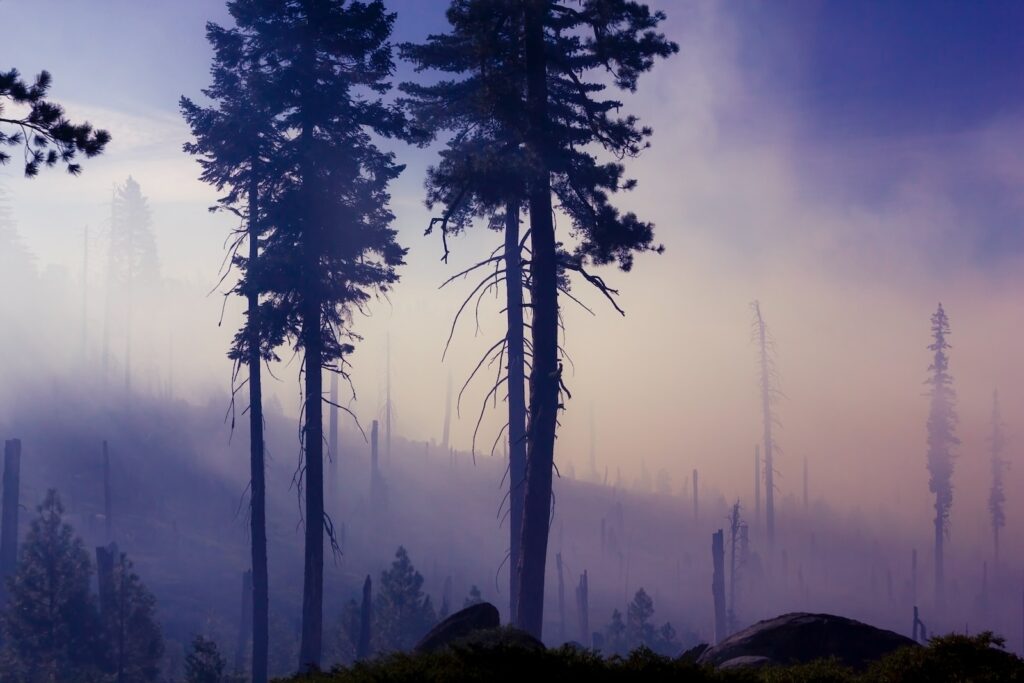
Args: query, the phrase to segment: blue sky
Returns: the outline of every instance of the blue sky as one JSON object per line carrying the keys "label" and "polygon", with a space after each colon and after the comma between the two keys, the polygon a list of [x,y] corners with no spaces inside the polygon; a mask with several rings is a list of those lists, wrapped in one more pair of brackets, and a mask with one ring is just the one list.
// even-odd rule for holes
{"label": "blue sky", "polygon": [[[632,453],[635,434],[647,434],[648,469],[701,467],[709,481],[723,480],[730,467],[723,451],[747,453],[756,436],[757,404],[752,399],[747,303],[758,297],[774,327],[790,400],[785,408],[787,449],[795,458],[828,452],[848,465],[835,482],[839,491],[878,487],[873,469],[893,453],[915,453],[920,445],[927,317],[941,298],[953,319],[966,448],[983,430],[993,383],[1024,386],[1024,365],[1002,362],[1019,354],[1012,343],[1023,329],[1024,217],[1024,2],[981,2],[840,0],[767,2],[659,0],[669,17],[664,29],[681,47],[680,55],[655,67],[625,106],[655,128],[652,149],[627,165],[640,186],[618,203],[655,222],[666,254],[641,257],[630,275],[604,274],[622,293],[624,320],[588,296],[599,317],[567,307],[567,343],[575,363],[573,410],[566,413],[559,441],[561,458],[588,450],[590,406],[599,426],[619,419],[631,428],[599,435],[614,453]],[[199,168],[179,150],[188,133],[176,110],[179,95],[197,96],[209,77],[204,22],[228,20],[220,1],[0,0],[1,15],[24,18],[1,29],[2,61],[29,74],[45,67],[54,73],[54,95],[72,114],[110,127],[115,137],[107,154],[86,164],[81,179],[50,172],[28,182],[12,167],[0,170],[0,179],[11,193],[22,234],[43,265],[54,264],[78,277],[82,225],[103,226],[112,186],[132,173],[151,200],[160,255],[167,273],[196,285],[193,366],[204,381],[227,376],[222,359],[233,321],[218,329],[219,301],[201,298],[214,284],[230,219],[205,212],[216,196],[196,180]],[[476,351],[496,329],[497,308],[484,316],[484,335],[462,329],[447,367],[439,358],[461,290],[436,291],[442,279],[495,245],[485,230],[458,240],[451,266],[441,265],[438,240],[421,235],[430,217],[422,205],[422,177],[432,151],[398,147],[400,160],[409,166],[392,191],[400,239],[410,250],[400,286],[357,328],[367,338],[358,351],[356,377],[365,411],[375,411],[383,378],[385,333],[391,332],[394,368],[406,377],[396,388],[402,430],[416,438],[435,436],[444,412],[434,390],[476,363]],[[395,41],[416,40],[444,27],[443,1],[390,0],[398,16]],[[618,358],[628,358],[634,370],[610,383],[607,367]],[[1006,391],[1006,414],[1024,414],[1024,397]],[[286,381],[277,392],[284,404],[294,399],[296,387]],[[916,483],[924,463],[915,454],[907,466]],[[456,431],[467,439],[472,427],[465,418]],[[906,484],[896,476],[878,495]],[[922,520],[928,517],[926,489],[920,496]],[[679,453],[698,454],[680,465]]]}

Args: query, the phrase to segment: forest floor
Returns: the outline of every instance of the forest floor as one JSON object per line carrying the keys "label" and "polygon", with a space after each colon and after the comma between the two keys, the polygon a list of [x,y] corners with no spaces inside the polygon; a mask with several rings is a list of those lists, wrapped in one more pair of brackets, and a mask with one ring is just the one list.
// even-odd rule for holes
{"label": "forest floor", "polygon": [[512,682],[529,681],[652,681],[802,683],[807,682],[862,683],[873,682],[898,683],[952,681],[970,681],[974,683],[1024,681],[1024,660],[1003,649],[1001,640],[987,633],[973,636],[951,635],[932,639],[928,646],[901,649],[871,664],[865,671],[854,671],[831,659],[785,666],[719,669],[699,665],[685,656],[675,659],[665,658],[645,649],[636,650],[627,658],[603,658],[597,653],[566,646],[557,649],[537,650],[510,647],[480,648],[454,646],[440,652],[428,654],[396,654],[330,672],[286,679],[298,683],[362,683],[387,681],[393,683],[432,681]]}

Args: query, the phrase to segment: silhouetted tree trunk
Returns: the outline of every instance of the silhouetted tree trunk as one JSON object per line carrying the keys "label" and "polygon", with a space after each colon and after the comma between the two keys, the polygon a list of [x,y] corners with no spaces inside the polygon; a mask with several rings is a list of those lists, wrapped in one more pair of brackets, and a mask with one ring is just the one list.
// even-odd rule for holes
{"label": "silhouetted tree trunk", "polygon": [[360,625],[356,656],[357,661],[365,660],[370,655],[371,629],[372,589],[372,583],[370,575],[367,575],[364,581],[360,614]]}
{"label": "silhouetted tree trunk", "polygon": [[754,487],[755,509],[755,522],[760,528],[761,516],[761,479],[760,450],[759,445],[755,445],[754,462]]}
{"label": "silhouetted tree trunk", "polygon": [[6,580],[16,572],[18,547],[18,517],[19,507],[21,442],[19,438],[5,441],[3,481],[2,518],[0,522],[0,593],[5,604],[7,595]]}
{"label": "silhouetted tree trunk", "polygon": [[250,569],[242,573],[242,581],[240,619],[239,633],[234,662],[234,672],[239,675],[245,672],[245,655],[250,638],[253,624],[252,617],[253,595],[253,574]]}
{"label": "silhouetted tree trunk", "polygon": [[529,202],[531,246],[532,366],[530,377],[530,407],[527,446],[527,471],[520,567],[519,607],[516,614],[518,626],[538,638],[542,637],[545,570],[550,520],[555,430],[559,400],[560,370],[558,360],[558,275],[557,252],[553,219],[550,177],[546,159],[548,146],[547,107],[548,102],[543,18],[547,9],[544,0],[527,0],[524,9],[524,28],[527,92],[527,139],[537,167],[529,181]]}
{"label": "silhouetted tree trunk", "polygon": [[338,437],[339,433],[339,410],[338,406],[339,390],[339,380],[338,373],[331,371],[330,376],[330,381],[329,436],[329,452],[330,456],[328,485],[329,491],[328,499],[332,505],[335,514],[339,514],[340,497],[338,474],[338,470],[340,466],[340,457]]}
{"label": "silhouetted tree trunk", "polygon": [[374,420],[371,426],[371,461],[370,476],[371,474],[370,488],[371,515],[376,519],[379,512],[380,495],[379,454],[379,428],[378,421]]}
{"label": "silhouetted tree trunk", "polygon": [[696,522],[699,518],[699,502],[698,493],[699,489],[698,484],[698,470],[694,468],[692,475],[692,488],[693,510],[694,519]]}
{"label": "silhouetted tree trunk", "polygon": [[712,546],[713,568],[712,590],[714,607],[714,620],[716,644],[722,642],[727,635],[727,626],[724,566],[724,535],[721,529],[712,534]]}
{"label": "silhouetted tree trunk", "polygon": [[591,641],[591,636],[589,624],[589,583],[586,569],[580,577],[576,591],[577,611],[579,623],[580,635],[580,642],[585,645]]}
{"label": "silhouetted tree trunk", "polygon": [[452,380],[450,372],[447,379],[446,389],[445,408],[442,441],[441,447],[443,452],[450,452],[450,434],[451,414],[452,392]]}
{"label": "silhouetted tree trunk", "polygon": [[805,456],[803,464],[803,505],[805,512],[808,510],[809,502],[808,479],[808,462]]}
{"label": "silhouetted tree trunk", "polygon": [[114,539],[112,517],[112,496],[110,476],[110,463],[108,443],[105,439],[102,443],[103,466],[104,505],[105,527],[106,541],[110,544]]}
{"label": "silhouetted tree trunk", "polygon": [[917,604],[918,597],[917,582],[918,573],[917,568],[917,550],[912,548],[911,561],[911,579],[910,583],[911,597],[911,601],[913,605]]}
{"label": "silhouetted tree trunk", "polygon": [[518,202],[509,202],[506,207],[505,234],[506,300],[508,363],[509,468],[510,588],[510,621],[515,622],[515,613],[518,602],[518,573],[520,566],[520,545],[522,538],[523,511],[525,499],[526,454],[527,448],[526,431],[525,365],[523,314],[522,263],[519,239],[519,218],[520,208]]}
{"label": "silhouetted tree trunk", "polygon": [[[269,646],[269,580],[267,560],[266,515],[265,447],[262,400],[261,361],[261,327],[257,322],[259,314],[259,292],[255,286],[247,294],[247,311],[251,338],[249,342],[247,364],[249,379],[249,416],[251,499],[250,520],[252,588],[252,683],[266,683],[268,676]],[[248,190],[248,269],[254,269],[259,258],[259,195],[258,174],[252,173]]]}

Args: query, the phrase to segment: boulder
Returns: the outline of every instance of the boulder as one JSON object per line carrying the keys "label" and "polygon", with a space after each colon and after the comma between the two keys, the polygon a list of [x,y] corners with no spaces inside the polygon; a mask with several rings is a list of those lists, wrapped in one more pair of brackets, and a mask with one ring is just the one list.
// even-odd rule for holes
{"label": "boulder", "polygon": [[759,668],[770,665],[774,663],[770,658],[759,656],[748,656],[750,655],[732,658],[722,663],[718,668],[725,670],[737,668]]}
{"label": "boulder", "polygon": [[719,644],[709,648],[698,657],[698,663],[720,667],[728,662],[735,667],[745,660],[750,664],[765,665],[763,661],[754,662],[748,658],[762,658],[778,664],[804,663],[818,659],[834,657],[844,664],[856,669],[862,669],[870,662],[904,646],[917,646],[913,640],[894,632],[877,628],[855,620],[828,614],[790,613],[755,624],[730,636]]}
{"label": "boulder", "polygon": [[508,648],[535,651],[545,651],[545,645],[526,631],[510,626],[505,626],[498,628],[474,631],[466,636],[455,640],[450,643],[453,648],[475,650],[504,649]]}
{"label": "boulder", "polygon": [[415,652],[432,652],[447,646],[454,641],[462,639],[476,631],[496,629],[500,626],[500,617],[498,609],[492,604],[485,602],[481,602],[461,610],[451,615],[433,627],[414,647]]}

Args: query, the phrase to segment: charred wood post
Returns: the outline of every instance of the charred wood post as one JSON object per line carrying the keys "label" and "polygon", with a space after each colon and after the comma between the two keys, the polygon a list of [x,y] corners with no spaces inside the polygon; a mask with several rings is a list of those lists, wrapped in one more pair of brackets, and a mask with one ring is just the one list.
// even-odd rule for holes
{"label": "charred wood post", "polygon": [[370,575],[367,575],[364,582],[360,615],[360,622],[359,635],[356,652],[356,657],[357,661],[365,660],[369,655],[370,651],[371,633],[372,583]]}
{"label": "charred wood post", "polygon": [[727,621],[725,588],[724,533],[721,529],[712,534],[712,550],[713,568],[712,589],[714,608],[714,618],[715,640],[716,644],[722,642],[727,635]]}
{"label": "charred wood post", "polygon": [[235,654],[234,671],[237,676],[245,672],[245,656],[251,635],[253,596],[253,574],[251,570],[246,570],[242,575],[241,610],[241,617],[238,641]]}
{"label": "charred wood post", "polygon": [[18,523],[20,476],[21,442],[19,438],[5,441],[4,466],[2,490],[3,494],[2,505],[2,519],[0,519],[0,595],[6,602],[6,581],[16,571],[18,542]]}

